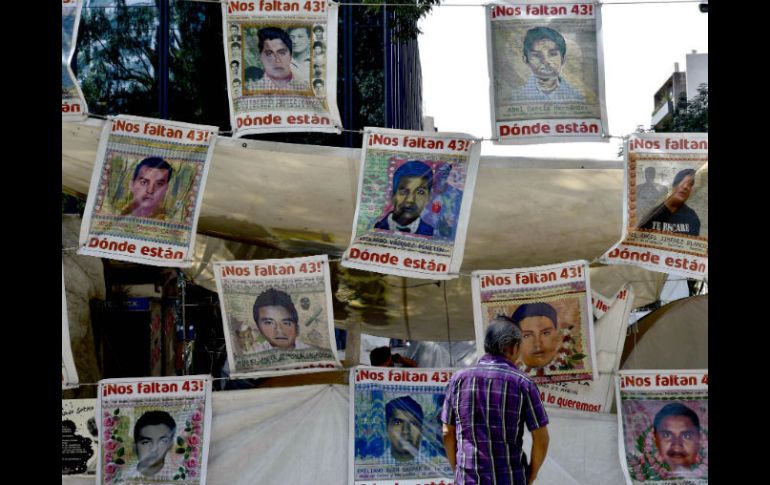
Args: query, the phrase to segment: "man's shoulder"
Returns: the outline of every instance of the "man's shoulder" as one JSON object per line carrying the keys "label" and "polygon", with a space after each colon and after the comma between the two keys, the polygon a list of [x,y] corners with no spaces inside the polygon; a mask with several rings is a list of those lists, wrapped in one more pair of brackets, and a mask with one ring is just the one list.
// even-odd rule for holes
{"label": "man's shoulder", "polygon": [[374,225],[375,228],[382,229],[389,229],[388,218],[390,214],[391,213],[388,213]]}
{"label": "man's shoulder", "polygon": [[534,384],[534,381],[526,374],[520,370],[515,365],[496,362],[488,362],[484,363],[478,363],[474,366],[462,369],[454,373],[452,379],[460,380],[465,378],[483,376],[489,379],[494,379],[507,380],[521,382],[528,384]]}

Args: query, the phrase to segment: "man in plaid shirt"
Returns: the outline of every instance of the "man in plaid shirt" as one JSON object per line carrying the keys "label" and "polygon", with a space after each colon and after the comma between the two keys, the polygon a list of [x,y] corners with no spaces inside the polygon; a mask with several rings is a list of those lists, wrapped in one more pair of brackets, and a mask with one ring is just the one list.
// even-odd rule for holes
{"label": "man in plaid shirt", "polygon": [[[464,369],[454,374],[447,388],[442,415],[444,443],[448,460],[455,473],[455,485],[525,485],[533,483],[545,458],[549,442],[547,427],[548,419],[535,383],[513,365],[520,351],[521,331],[509,318],[502,316],[493,320],[486,331],[484,346],[486,352],[474,367]],[[524,425],[532,432],[531,462],[527,464],[527,457],[522,448]]]}

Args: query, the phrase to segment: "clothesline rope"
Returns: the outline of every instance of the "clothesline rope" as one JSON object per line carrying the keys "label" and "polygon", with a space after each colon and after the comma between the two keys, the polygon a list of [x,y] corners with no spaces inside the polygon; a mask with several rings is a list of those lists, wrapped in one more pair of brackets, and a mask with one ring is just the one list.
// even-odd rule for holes
{"label": "clothesline rope", "polygon": [[[704,3],[706,0],[642,0],[640,1],[612,2],[590,2],[591,4],[604,6],[609,5],[622,5],[620,6],[651,4],[673,4],[696,3]],[[428,6],[416,2],[410,3],[390,3],[386,2],[372,3],[356,2],[358,3],[340,2],[336,4],[340,6],[363,7],[376,7],[380,6],[389,7],[419,7]],[[156,4],[142,4],[138,5],[127,5],[123,6],[113,5],[83,5],[83,8],[90,9],[129,8],[157,8]],[[497,2],[489,2],[485,3],[459,3],[439,4],[429,5],[432,7],[484,7],[495,4]],[[227,4],[229,0],[171,0],[180,2]]]}
{"label": "clothesline rope", "polygon": [[[410,288],[414,288],[422,286],[437,285],[435,284],[446,280],[431,280],[431,282],[420,283],[408,287]],[[637,280],[626,280],[630,283],[653,283],[658,281],[655,279],[641,279]],[[690,278],[668,278],[667,281],[688,281]],[[77,251],[78,247],[61,248],[63,252]],[[464,277],[472,277],[472,273],[466,273],[460,272],[456,275]],[[342,258],[329,258],[328,263],[337,262],[341,262]],[[213,268],[214,262],[209,262],[202,266],[209,268]],[[598,262],[599,258],[596,258],[588,263],[591,264]]]}
{"label": "clothesline rope", "polygon": [[[485,141],[497,141],[500,139],[498,138],[475,137],[471,140],[475,143]],[[88,113],[86,117],[103,120],[108,120],[109,116],[92,113]],[[340,128],[340,131],[344,132],[360,134],[365,134],[365,130],[355,130],[343,128]],[[233,135],[233,130],[219,130],[214,133],[217,135]],[[602,135],[603,138],[612,138],[624,140],[629,136],[627,135],[623,136],[613,135]],[[260,141],[258,140],[254,140],[246,139],[243,141]]]}

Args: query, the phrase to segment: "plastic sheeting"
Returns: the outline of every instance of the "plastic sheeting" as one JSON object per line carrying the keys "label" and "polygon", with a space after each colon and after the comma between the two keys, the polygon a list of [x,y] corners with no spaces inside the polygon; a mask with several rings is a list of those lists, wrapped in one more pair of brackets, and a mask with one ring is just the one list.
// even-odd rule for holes
{"label": "plastic sheeting", "polygon": [[[546,460],[536,478],[536,485],[616,485],[624,483],[624,477],[618,455],[618,431],[617,416],[613,414],[589,414],[576,411],[548,408],[550,442]],[[528,455],[531,447],[531,435],[525,433],[524,448]]]}
{"label": "plastic sheeting", "polygon": [[621,369],[708,369],[708,295],[701,295],[675,301],[649,314],[636,323],[626,341],[621,362]]}

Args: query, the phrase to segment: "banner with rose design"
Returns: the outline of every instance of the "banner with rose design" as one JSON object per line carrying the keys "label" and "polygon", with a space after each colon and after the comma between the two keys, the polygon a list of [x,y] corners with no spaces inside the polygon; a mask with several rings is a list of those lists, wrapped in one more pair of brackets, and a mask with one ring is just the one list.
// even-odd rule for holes
{"label": "banner with rose design", "polygon": [[99,382],[99,399],[97,404],[96,415],[101,422],[96,483],[100,485],[135,484],[162,484],[205,485],[211,420],[211,375],[198,375],[179,377],[105,379]]}
{"label": "banner with rose design", "polygon": [[704,485],[708,483],[708,369],[698,370],[644,370],[620,371],[616,379],[620,460],[628,485],[646,484],[671,485]]}
{"label": "banner with rose design", "polygon": [[490,271],[473,271],[471,280],[476,341],[479,355],[484,354],[484,334],[491,321],[498,317],[508,318],[520,327],[522,335],[521,351],[515,365],[538,384],[557,383],[572,381],[597,381],[598,372],[594,339],[594,320],[591,308],[591,293],[587,261],[577,260],[553,265]]}

